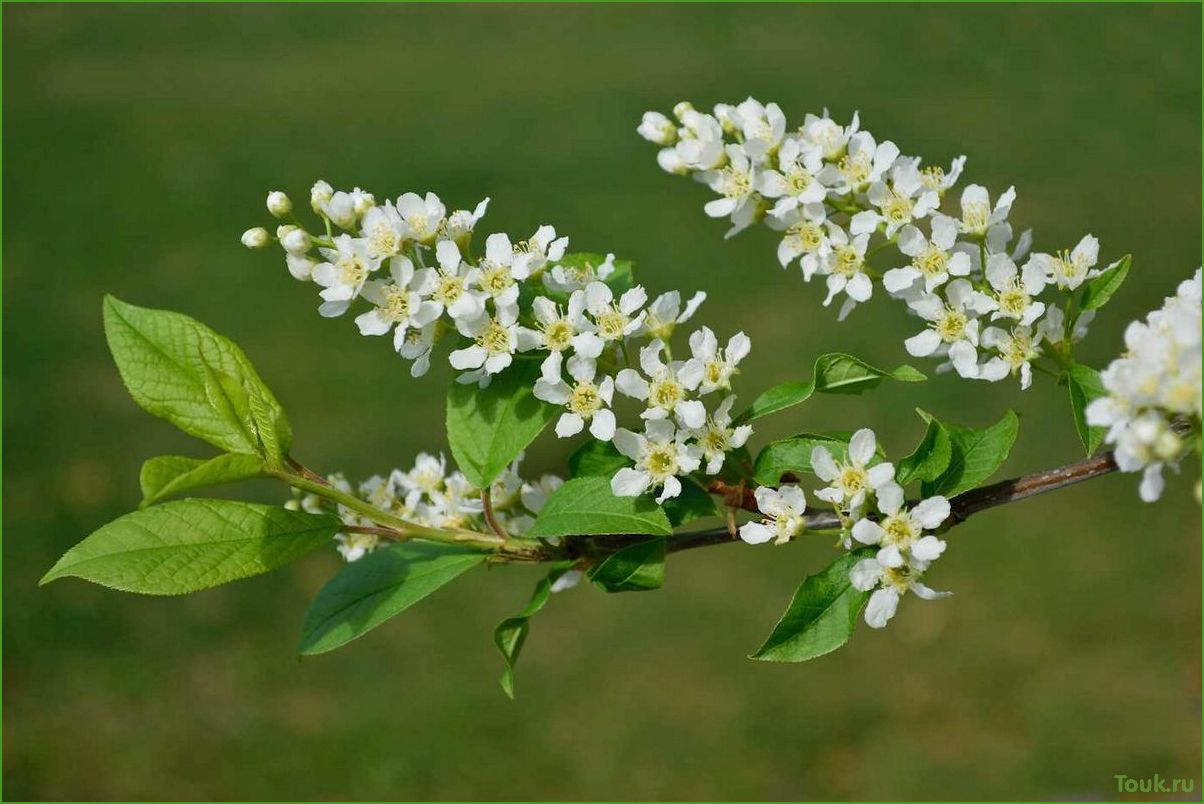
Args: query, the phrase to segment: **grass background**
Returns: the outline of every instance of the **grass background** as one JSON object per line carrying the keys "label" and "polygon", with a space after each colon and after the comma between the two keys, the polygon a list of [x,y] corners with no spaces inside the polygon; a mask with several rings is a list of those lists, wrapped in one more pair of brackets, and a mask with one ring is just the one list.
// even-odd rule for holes
{"label": "grass background", "polygon": [[[338,654],[299,662],[293,655],[305,603],[338,565],[332,550],[270,576],[181,599],[133,598],[70,580],[39,590],[35,582],[63,550],[136,503],[139,462],[155,453],[205,454],[205,448],[138,410],[124,393],[101,336],[100,295],[189,312],[240,342],[288,408],[305,462],[362,476],[442,446],[442,374],[413,382],[383,341],[362,340],[349,320],[320,320],[312,287],[292,282],[276,254],[250,253],[237,244],[243,228],[266,223],[264,192],[281,187],[303,201],[314,178],[371,188],[381,197],[430,188],[460,207],[493,196],[484,230],[524,235],[551,221],[580,248],[635,258],[650,291],[706,289],[705,318],[722,333],[744,327],[755,345],[739,387],[747,398],[768,383],[806,376],[815,354],[843,348],[881,365],[906,360],[901,340],[913,328],[896,305],[877,301],[838,326],[818,287],[777,269],[770,235],[754,231],[725,244],[697,185],[663,175],[633,129],[643,109],[756,97],[778,100],[793,121],[826,105],[933,162],[968,153],[968,180],[1020,190],[1014,220],[1038,226],[1038,247],[1069,247],[1087,230],[1101,237],[1105,259],[1133,252],[1132,278],[1098,320],[1082,354],[1098,366],[1119,350],[1124,323],[1156,306],[1200,262],[1200,9],[1196,6],[348,6],[4,7],[4,697],[3,792],[6,799],[1079,798],[1115,797],[1114,773],[1200,778],[1200,514],[1186,479],[1172,480],[1164,503],[1141,505],[1134,477],[1113,477],[982,515],[957,531],[932,583],[957,595],[944,603],[908,602],[885,632],[860,633],[846,650],[805,666],[765,666],[743,658],[769,630],[801,577],[828,562],[831,548],[817,543],[782,550],[719,548],[674,557],[662,593],[607,597],[589,588],[558,596],[538,618],[519,670],[517,703],[499,693],[491,627],[523,605],[536,574],[528,568],[480,572]],[[905,454],[923,431],[911,408],[983,426],[1011,406],[1022,415],[1021,438],[1005,470],[1016,474],[1078,455],[1064,390],[1041,378],[1030,392],[940,378],[859,398],[818,399],[765,423],[756,443],[797,430],[875,426],[893,455]],[[569,448],[545,440],[529,461],[534,469],[555,469]],[[247,493],[271,501],[280,493],[266,484]]]}

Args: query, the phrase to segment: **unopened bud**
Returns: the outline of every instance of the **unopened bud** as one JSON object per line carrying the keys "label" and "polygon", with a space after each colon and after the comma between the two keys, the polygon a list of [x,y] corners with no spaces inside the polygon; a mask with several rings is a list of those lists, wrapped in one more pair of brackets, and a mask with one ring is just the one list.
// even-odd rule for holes
{"label": "unopened bud", "polygon": [[329,201],[332,196],[334,191],[330,184],[322,180],[318,180],[312,187],[310,196],[311,206],[315,213],[320,213],[324,204]]}
{"label": "unopened bud", "polygon": [[271,238],[267,230],[262,227],[255,227],[245,231],[241,237],[241,241],[244,246],[250,249],[258,249],[266,247],[269,243]]}
{"label": "unopened bud", "polygon": [[273,191],[268,194],[266,202],[267,209],[274,217],[283,218],[290,214],[292,210],[292,203],[288,196],[283,192],[279,191]]}
{"label": "unopened bud", "polygon": [[310,250],[312,243],[310,235],[302,229],[294,227],[292,230],[287,232],[281,239],[281,244],[288,253],[292,255],[303,255]]}
{"label": "unopened bud", "polygon": [[315,260],[307,256],[297,255],[291,253],[286,255],[286,263],[290,274],[296,279],[302,281],[307,281],[311,279],[313,271],[317,264]]}
{"label": "unopened bud", "polygon": [[695,110],[694,106],[689,101],[682,101],[675,105],[673,109],[674,115],[680,120],[684,122],[684,117]]}
{"label": "unopened bud", "polygon": [[658,112],[650,111],[644,113],[641,123],[637,128],[637,132],[645,139],[655,144],[664,146],[673,144],[677,138],[676,128],[666,116]]}

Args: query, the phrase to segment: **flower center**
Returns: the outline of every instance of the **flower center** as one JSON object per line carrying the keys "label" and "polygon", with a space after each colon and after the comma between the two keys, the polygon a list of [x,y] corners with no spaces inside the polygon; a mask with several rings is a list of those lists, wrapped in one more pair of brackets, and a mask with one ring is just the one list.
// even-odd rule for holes
{"label": "flower center", "polygon": [[885,218],[892,223],[897,224],[902,224],[911,220],[913,207],[912,202],[909,198],[897,195],[892,191],[891,195],[882,208],[882,213]]}
{"label": "flower center", "polygon": [[939,190],[943,189],[945,174],[943,168],[934,165],[925,168],[921,170],[921,183],[926,189],[935,190]]}
{"label": "flower center", "polygon": [[791,193],[795,195],[800,195],[807,190],[812,183],[813,178],[810,172],[799,166],[793,165],[786,176],[788,186]]}
{"label": "flower center", "polygon": [[492,296],[499,296],[514,284],[509,268],[505,266],[494,266],[490,265],[483,273],[480,280],[481,286]]}
{"label": "flower center", "polygon": [[597,387],[591,381],[579,381],[572,390],[566,406],[570,411],[585,418],[589,418],[602,407],[603,403]]}
{"label": "flower center", "polygon": [[853,156],[846,155],[840,159],[839,169],[851,185],[858,186],[865,183],[869,179],[871,164],[868,155],[863,151]]}
{"label": "flower center", "polygon": [[373,229],[368,238],[369,244],[374,254],[381,256],[389,256],[397,253],[399,245],[399,239],[395,231],[385,222],[380,222]]}
{"label": "flower center", "polygon": [[464,283],[462,278],[456,275],[450,275],[444,274],[439,277],[437,286],[433,294],[433,298],[446,306],[455,302],[462,295],[464,287]]}
{"label": "flower center", "polygon": [[684,397],[684,389],[675,378],[671,377],[655,381],[650,385],[648,402],[654,407],[672,411]]}
{"label": "flower center", "polygon": [[982,233],[985,229],[990,215],[990,208],[986,203],[979,202],[972,203],[963,207],[963,220],[964,228],[970,232]]}
{"label": "flower center", "polygon": [[843,245],[835,248],[835,272],[850,277],[858,273],[863,263],[863,258],[852,245]]}
{"label": "flower center", "polygon": [[1015,318],[1021,318],[1031,302],[1030,298],[1023,288],[1014,279],[1010,286],[999,293],[999,303],[1001,311],[1006,315]]}
{"label": "flower center", "polygon": [[793,225],[789,229],[787,235],[796,246],[797,250],[808,253],[816,251],[822,245],[824,238],[823,232],[820,226],[813,223],[804,222]]}
{"label": "flower center", "polygon": [[707,383],[712,386],[727,386],[733,369],[724,360],[714,360],[707,363],[704,368],[704,377]]}
{"label": "flower center", "polygon": [[726,428],[718,426],[712,422],[708,426],[704,432],[700,440],[704,452],[708,454],[718,454],[727,452],[730,447],[730,431]]}
{"label": "flower center", "polygon": [[575,334],[573,326],[564,318],[558,318],[542,327],[546,348],[554,352],[559,352],[569,347]]}
{"label": "flower center", "polygon": [[410,316],[410,295],[408,291],[395,284],[390,284],[384,290],[384,304],[381,309],[384,315],[392,321],[402,321]]}
{"label": "flower center", "polygon": [[909,547],[915,539],[916,534],[913,526],[908,518],[899,516],[889,516],[882,523],[882,527],[885,533],[884,541],[888,544],[903,548]]}
{"label": "flower center", "polygon": [[888,585],[892,587],[901,594],[909,589],[914,581],[918,578],[918,574],[914,575],[911,568],[905,564],[903,566],[892,568],[885,568],[883,578],[884,585]]}
{"label": "flower center", "polygon": [[726,197],[736,199],[743,198],[750,194],[752,188],[750,176],[746,173],[740,172],[728,166],[720,170],[719,192]]}
{"label": "flower center", "polygon": [[616,306],[612,305],[605,310],[595,316],[595,322],[599,336],[607,341],[619,339],[625,335],[625,331],[630,321],[627,315],[621,312]]}
{"label": "flower center", "polygon": [[1065,286],[1079,281],[1088,269],[1085,263],[1075,262],[1068,251],[1060,251],[1054,257],[1052,264],[1052,270],[1060,285]]}
{"label": "flower center", "polygon": [[677,467],[677,457],[675,445],[669,443],[663,444],[651,444],[644,456],[644,464],[647,471],[656,481],[661,482],[675,474]]}
{"label": "flower center", "polygon": [[930,243],[913,259],[913,266],[926,276],[932,278],[946,273],[949,257],[942,249]]}
{"label": "flower center", "polygon": [[935,329],[945,343],[951,343],[963,337],[968,321],[967,315],[960,311],[948,308],[936,324]]}
{"label": "flower center", "polygon": [[476,340],[479,345],[491,354],[510,354],[510,334],[509,329],[495,320],[491,320],[484,330],[477,336]]}
{"label": "flower center", "polygon": [[358,256],[354,255],[348,255],[340,258],[337,266],[339,270],[340,278],[342,284],[353,286],[358,286],[363,280],[366,274],[366,267]]}
{"label": "flower center", "polygon": [[1035,356],[1030,335],[1022,331],[1012,332],[1010,340],[1001,351],[1005,360],[1012,366],[1020,366]]}
{"label": "flower center", "polygon": [[864,469],[856,466],[846,466],[842,468],[839,478],[839,485],[849,494],[854,494],[859,491],[868,486],[868,474]]}

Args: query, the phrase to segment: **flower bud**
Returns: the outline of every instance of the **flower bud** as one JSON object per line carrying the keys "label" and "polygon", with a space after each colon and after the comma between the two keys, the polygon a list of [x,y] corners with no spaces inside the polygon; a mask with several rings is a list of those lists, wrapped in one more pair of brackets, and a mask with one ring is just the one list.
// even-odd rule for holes
{"label": "flower bud", "polygon": [[736,123],[736,110],[734,106],[727,104],[716,104],[714,108],[714,116],[720,123],[725,133],[732,135],[740,128]]}
{"label": "flower bud", "polygon": [[290,274],[296,279],[300,281],[309,281],[312,277],[312,273],[317,264],[315,260],[307,256],[291,254],[286,254],[286,263]]}
{"label": "flower bud", "polygon": [[282,224],[276,227],[275,235],[278,240],[282,240],[288,233],[298,228],[295,224]]}
{"label": "flower bud", "polygon": [[357,187],[350,194],[353,209],[356,216],[362,217],[367,211],[375,205],[375,199],[372,193],[364,191]]}
{"label": "flower bud", "polygon": [[266,202],[267,209],[274,217],[283,218],[290,214],[292,210],[292,203],[288,196],[283,192],[279,191],[273,191],[268,194]]}
{"label": "flower bud", "polygon": [[250,249],[258,249],[266,247],[269,243],[271,238],[267,230],[262,227],[255,227],[245,231],[241,237],[241,241],[244,246]]}
{"label": "flower bud", "polygon": [[355,200],[352,195],[342,191],[338,191],[322,206],[322,213],[336,225],[348,231],[356,227],[358,217],[355,210]]}
{"label": "flower bud", "polygon": [[294,227],[281,238],[281,244],[288,253],[292,255],[303,255],[309,251],[312,245],[311,237],[308,233],[298,227]]}
{"label": "flower bud", "polygon": [[330,184],[322,180],[318,180],[311,189],[310,199],[312,208],[315,213],[320,213],[324,204],[330,200],[334,192]]}
{"label": "flower bud", "polygon": [[675,105],[673,109],[673,113],[679,120],[684,121],[684,118],[690,113],[696,111],[693,105],[687,101],[682,101]]}
{"label": "flower bud", "polygon": [[666,116],[658,112],[650,111],[644,113],[641,123],[637,128],[637,132],[645,139],[655,144],[664,146],[673,144],[677,138],[676,128]]}
{"label": "flower bud", "polygon": [[657,161],[659,166],[664,170],[669,173],[677,175],[686,175],[689,171],[685,162],[675,148],[669,147],[660,150],[657,155]]}

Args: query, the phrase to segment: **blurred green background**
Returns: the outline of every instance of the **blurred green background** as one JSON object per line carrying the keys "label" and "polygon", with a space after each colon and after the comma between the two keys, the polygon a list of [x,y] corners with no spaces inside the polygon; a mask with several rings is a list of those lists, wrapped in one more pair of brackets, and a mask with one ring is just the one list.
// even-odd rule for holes
{"label": "blurred green background", "polygon": [[[663,592],[609,597],[586,587],[557,597],[538,618],[520,666],[516,703],[502,697],[490,629],[524,603],[537,573],[530,568],[481,571],[339,653],[299,662],[293,654],[306,602],[338,565],[333,549],[273,575],[181,599],[134,598],[71,580],[37,590],[35,581],[68,546],[137,503],[139,462],[158,453],[206,455],[206,448],[137,409],[124,393],[101,336],[100,295],[188,312],[240,342],[291,413],[301,460],[358,477],[410,461],[417,449],[442,449],[443,373],[412,382],[385,342],[361,339],[350,320],[320,320],[314,288],[290,280],[277,253],[249,253],[237,243],[243,228],[266,223],[265,191],[284,188],[303,204],[315,177],[389,196],[431,188],[458,207],[493,197],[483,230],[525,235],[549,221],[577,247],[634,258],[650,291],[706,289],[705,319],[723,333],[745,328],[755,345],[739,387],[746,399],[770,382],[805,377],[816,354],[842,348],[884,366],[906,360],[901,340],[914,329],[898,305],[877,301],[838,326],[819,288],[777,268],[772,237],[760,229],[724,243],[724,225],[703,216],[704,190],[661,173],[634,128],[642,111],[690,97],[699,107],[752,95],[781,103],[792,121],[826,106],[933,162],[966,152],[970,181],[1020,189],[1013,220],[1038,227],[1038,247],[1070,247],[1087,230],[1101,238],[1105,259],[1134,253],[1132,278],[1097,322],[1082,355],[1099,366],[1120,350],[1123,324],[1155,306],[1200,263],[1200,11],[1198,6],[346,6],[36,7],[4,7],[4,696],[3,795],[9,799],[691,799],[1115,797],[1113,774],[1200,777],[1200,512],[1186,479],[1172,480],[1163,503],[1142,505],[1134,477],[1116,476],[982,515],[957,531],[932,583],[957,595],[937,604],[910,599],[885,632],[861,631],[846,650],[804,666],[748,662],[802,577],[831,559],[826,543],[780,550],[722,547],[673,557]],[[765,422],[756,443],[802,429],[877,427],[893,456],[908,452],[923,431],[913,406],[974,426],[993,422],[1010,405],[1022,415],[1021,439],[1004,471],[1017,474],[1078,457],[1065,391],[1040,377],[1030,392],[942,378],[853,398],[824,398]],[[529,460],[531,469],[556,469],[569,447],[544,438]],[[247,491],[257,499],[281,498],[267,483]]]}

